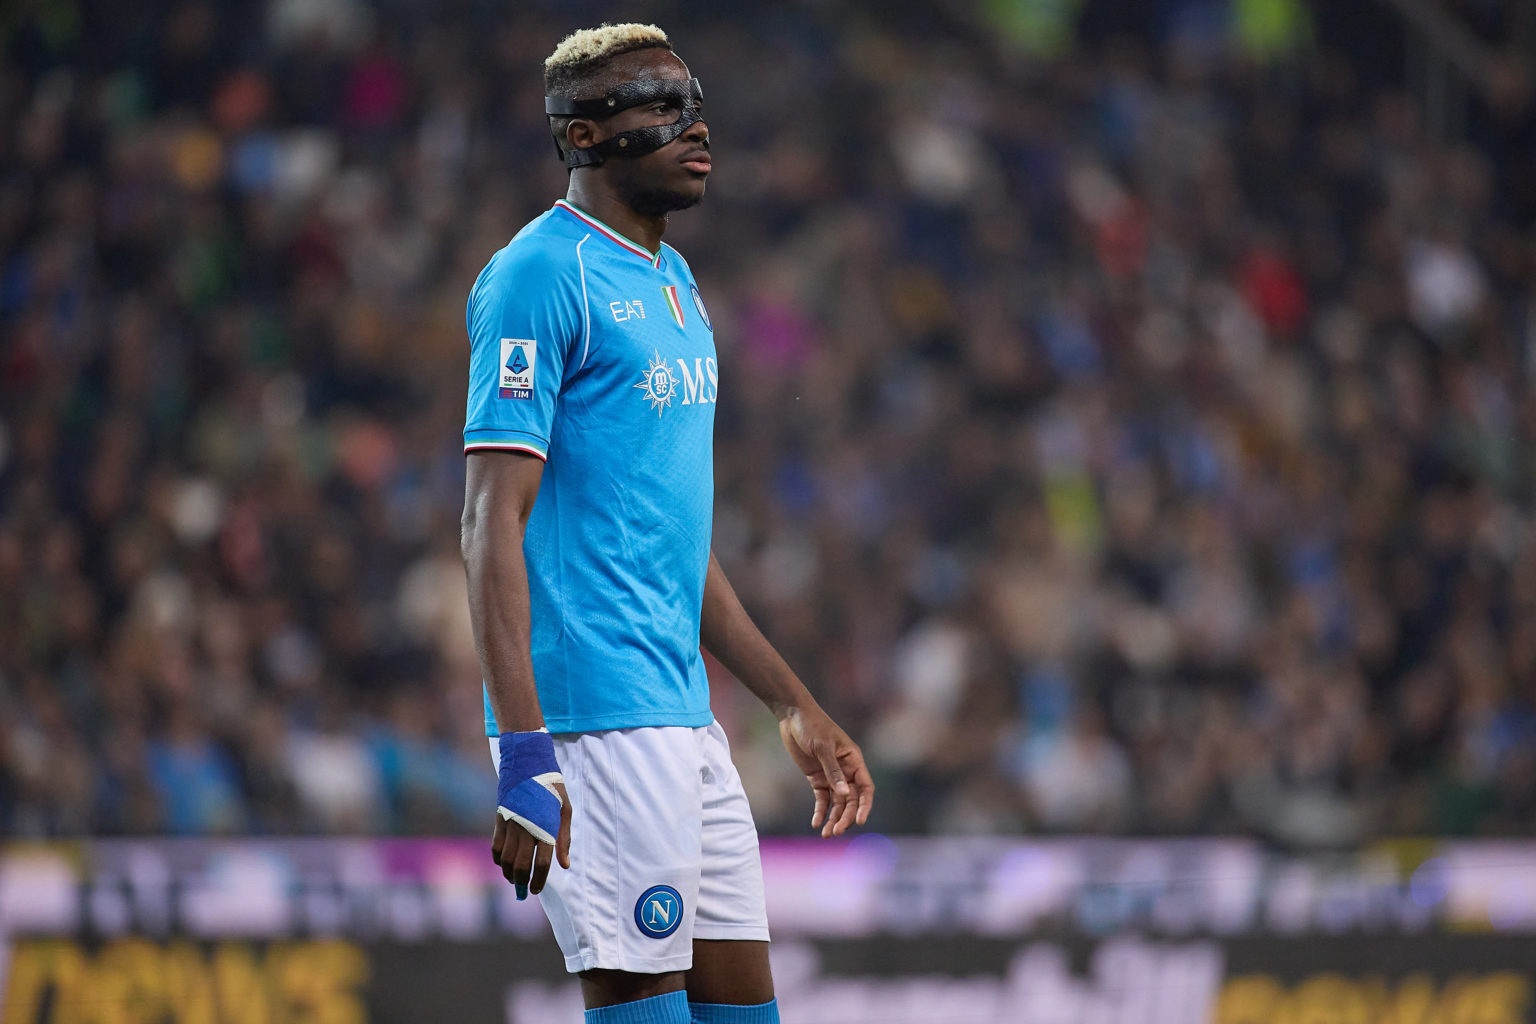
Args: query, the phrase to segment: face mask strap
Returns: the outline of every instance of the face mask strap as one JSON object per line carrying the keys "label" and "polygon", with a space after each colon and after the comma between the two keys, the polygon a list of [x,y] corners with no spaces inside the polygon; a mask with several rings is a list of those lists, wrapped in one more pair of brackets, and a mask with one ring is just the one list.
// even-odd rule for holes
{"label": "face mask strap", "polygon": [[694,109],[687,109],[674,124],[635,129],[620,133],[592,147],[573,149],[561,155],[568,169],[601,165],[609,156],[640,157],[653,152],[674,141],[702,118]]}
{"label": "face mask strap", "polygon": [[696,77],[684,82],[673,80],[653,80],[625,83],[601,97],[583,100],[546,95],[546,115],[552,117],[578,117],[600,121],[629,108],[658,100],[668,100],[677,104],[680,110],[679,118],[671,124],[635,129],[620,133],[592,147],[562,152],[557,140],[556,145],[557,154],[569,169],[600,165],[611,156],[634,157],[644,156],[674,141],[701,119],[702,90]]}

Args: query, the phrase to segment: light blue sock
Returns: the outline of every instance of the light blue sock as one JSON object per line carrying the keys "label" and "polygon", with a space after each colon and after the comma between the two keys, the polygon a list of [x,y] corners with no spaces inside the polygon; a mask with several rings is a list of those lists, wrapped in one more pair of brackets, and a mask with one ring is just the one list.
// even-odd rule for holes
{"label": "light blue sock", "polygon": [[763,1004],[751,1005],[737,1005],[689,1002],[688,1007],[691,1015],[691,1024],[781,1024],[776,999]]}
{"label": "light blue sock", "polygon": [[690,1006],[684,989],[638,1000],[585,1011],[585,1024],[691,1024],[689,1017]]}

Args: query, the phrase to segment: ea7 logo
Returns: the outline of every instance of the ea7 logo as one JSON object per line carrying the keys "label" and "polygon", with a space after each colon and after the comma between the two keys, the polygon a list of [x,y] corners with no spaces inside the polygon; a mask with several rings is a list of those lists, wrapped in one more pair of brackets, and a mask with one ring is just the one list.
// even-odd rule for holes
{"label": "ea7 logo", "polygon": [[636,300],[623,300],[611,302],[610,309],[615,322],[624,322],[631,319],[646,319],[646,314],[643,302]]}

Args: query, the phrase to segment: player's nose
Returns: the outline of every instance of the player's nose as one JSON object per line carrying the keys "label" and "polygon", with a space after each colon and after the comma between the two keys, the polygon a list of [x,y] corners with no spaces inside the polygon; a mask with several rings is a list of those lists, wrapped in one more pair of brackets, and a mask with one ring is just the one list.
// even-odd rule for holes
{"label": "player's nose", "polygon": [[709,145],[709,129],[707,121],[701,117],[698,121],[694,122],[683,134],[683,139],[700,144],[707,149]]}

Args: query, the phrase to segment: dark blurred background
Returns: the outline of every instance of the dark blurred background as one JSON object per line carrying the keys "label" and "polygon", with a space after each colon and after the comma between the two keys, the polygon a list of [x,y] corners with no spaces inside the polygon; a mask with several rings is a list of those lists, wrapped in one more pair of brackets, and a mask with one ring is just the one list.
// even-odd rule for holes
{"label": "dark blurred background", "polygon": [[[668,236],[697,269],[722,356],[715,550],[763,628],[873,759],[885,832],[1258,834],[1292,847],[1345,847],[1381,836],[1536,834],[1536,135],[1536,5],[1509,0],[988,0],[984,2],[640,4],[275,0],[266,3],[7,0],[0,20],[0,836],[482,832],[492,789],[458,548],[469,285],[491,254],[565,190],[541,111],[541,60],[567,31],[617,17],[659,21],[705,86],[717,164],[705,205],[674,217]],[[802,831],[810,804],[766,714],[717,670],[715,697],[764,832]]]}

